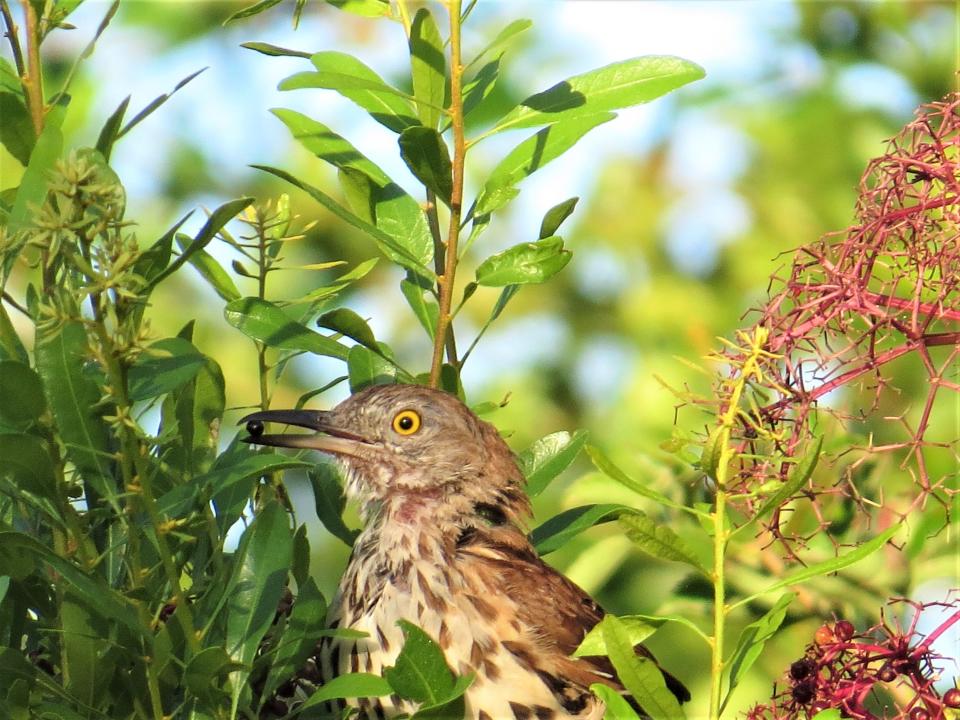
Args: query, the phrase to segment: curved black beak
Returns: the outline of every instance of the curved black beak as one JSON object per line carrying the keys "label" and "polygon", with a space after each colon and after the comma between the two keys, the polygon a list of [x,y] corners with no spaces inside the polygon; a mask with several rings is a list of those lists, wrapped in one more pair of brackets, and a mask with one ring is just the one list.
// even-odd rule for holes
{"label": "curved black beak", "polygon": [[[361,447],[370,444],[362,438],[338,427],[333,420],[332,413],[328,411],[306,410],[270,410],[252,413],[242,418],[239,422],[246,425],[248,436],[241,440],[245,442],[267,446],[314,449],[335,454],[357,455]],[[316,430],[316,434],[263,434],[265,422],[279,423]]]}

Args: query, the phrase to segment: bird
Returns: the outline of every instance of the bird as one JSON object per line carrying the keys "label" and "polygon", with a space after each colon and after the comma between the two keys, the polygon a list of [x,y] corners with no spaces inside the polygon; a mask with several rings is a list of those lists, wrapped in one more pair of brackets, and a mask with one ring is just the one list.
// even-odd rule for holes
{"label": "bird", "polygon": [[[525,532],[532,510],[517,458],[493,425],[480,419],[457,396],[418,384],[373,385],[355,393],[330,410],[267,410],[245,416],[250,442],[265,446],[314,449],[332,456],[341,468],[347,497],[358,502],[363,525],[326,618],[330,627],[364,631],[363,637],[324,637],[319,641],[316,660],[323,682],[349,672],[380,673],[395,662],[404,640],[399,620],[415,623],[437,643],[454,673],[475,676],[465,695],[465,717],[474,720],[602,719],[605,704],[588,689],[596,682],[611,686],[642,712],[620,682],[608,657],[572,657],[587,632],[603,619],[605,612],[591,596],[540,558]],[[362,718],[386,718],[412,714],[418,706],[396,696],[351,700]],[[681,703],[691,698],[685,685],[661,668],[667,687]],[[267,421],[309,429],[312,433],[264,434]],[[635,653],[654,659],[646,648],[637,644]]]}

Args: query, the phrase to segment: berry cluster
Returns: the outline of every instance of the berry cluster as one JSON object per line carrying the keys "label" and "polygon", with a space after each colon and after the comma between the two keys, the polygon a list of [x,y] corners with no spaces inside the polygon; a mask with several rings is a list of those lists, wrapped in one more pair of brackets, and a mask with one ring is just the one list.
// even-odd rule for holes
{"label": "berry cluster", "polygon": [[792,720],[812,717],[829,708],[839,709],[841,717],[859,720],[942,720],[960,716],[960,689],[953,687],[941,693],[935,686],[941,672],[934,662],[941,659],[930,650],[934,641],[960,620],[960,601],[934,604],[955,610],[929,635],[921,636],[916,630],[922,611],[931,606],[900,600],[913,606],[916,611],[907,629],[884,621],[863,633],[857,634],[853,625],[844,620],[820,626],[803,657],[791,664],[786,674],[786,686],[781,690],[775,685],[773,698],[769,704],[755,706],[747,714],[748,720]]}

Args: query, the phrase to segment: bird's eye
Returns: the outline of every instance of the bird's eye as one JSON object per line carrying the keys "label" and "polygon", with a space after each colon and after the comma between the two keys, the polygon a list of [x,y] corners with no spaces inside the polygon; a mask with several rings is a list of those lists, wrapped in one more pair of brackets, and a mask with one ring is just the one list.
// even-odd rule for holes
{"label": "bird's eye", "polygon": [[411,435],[417,432],[421,425],[421,420],[420,416],[416,411],[410,410],[403,410],[396,415],[393,420],[392,425],[394,431],[401,435]]}

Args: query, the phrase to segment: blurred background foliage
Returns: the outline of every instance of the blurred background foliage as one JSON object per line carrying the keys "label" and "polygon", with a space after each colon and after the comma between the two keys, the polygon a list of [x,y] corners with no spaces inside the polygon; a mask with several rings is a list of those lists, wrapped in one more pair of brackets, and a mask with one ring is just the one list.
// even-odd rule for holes
{"label": "blurred background foliage", "polygon": [[[697,474],[662,448],[677,424],[687,432],[702,431],[708,418],[689,408],[676,413],[677,399],[663,384],[708,392],[712,377],[692,370],[722,337],[749,323],[743,314],[764,298],[770,275],[790,262],[782,254],[851,223],[859,174],[920,103],[940,98],[957,85],[956,5],[952,2],[633,2],[520,2],[479,2],[465,42],[476,50],[509,20],[529,16],[536,24],[505,57],[506,69],[490,102],[504,110],[531,92],[570,74],[630,56],[652,53],[677,54],[703,65],[708,78],[651,105],[627,111],[525,185],[522,194],[485,238],[485,255],[535,235],[541,215],[561,197],[582,197],[566,238],[575,260],[548,285],[525,287],[464,367],[464,382],[470,402],[510,400],[490,416],[517,451],[551,431],[582,428],[624,468],[670,494],[697,494]],[[402,30],[310,3],[293,30],[291,2],[245,22],[222,25],[244,2],[138,2],[124,2],[93,56],[80,67],[65,128],[67,147],[92,143],[107,116],[128,93],[136,109],[202,66],[209,68],[118,146],[112,161],[128,191],[129,210],[141,238],[156,238],[188,209],[247,194],[266,200],[290,189],[247,165],[263,161],[328,188],[336,179],[290,139],[287,130],[266,111],[277,105],[298,108],[338,129],[408,188],[408,177],[391,138],[340,97],[317,91],[280,94],[276,83],[299,67],[295,58],[266,58],[239,47],[249,39],[310,51],[331,49],[354,53],[400,87],[409,86]],[[596,528],[550,558],[613,612],[704,612],[687,599],[708,588],[676,588],[684,569],[641,558],[613,528]],[[157,335],[173,335],[190,318],[196,318],[195,344],[222,364],[233,419],[258,400],[256,354],[249,340],[224,322],[221,300],[188,271],[159,288],[148,316]],[[429,369],[429,346],[400,300],[398,269],[383,263],[344,298],[415,373]],[[838,586],[832,607],[801,600],[795,611],[812,613],[782,631],[739,696],[741,705],[769,695],[770,681],[796,656],[824,615],[867,616],[871,601]],[[290,203],[308,229],[289,265],[345,260],[350,268],[373,253],[367,241],[296,190]],[[617,490],[582,460],[536,504],[539,519],[573,503],[618,501]],[[108,4],[88,1],[70,19],[77,29],[52,35],[45,48],[50,88],[90,37]],[[343,372],[336,362],[300,356],[293,361],[271,403],[281,408]],[[680,631],[664,630],[649,645],[702,697],[690,668],[707,667],[706,654]],[[328,597],[345,564],[346,547],[316,528],[312,569]],[[341,270],[290,271],[272,279],[268,297],[296,298]],[[484,320],[498,293],[481,288],[472,307],[457,319],[457,334],[468,343]],[[474,155],[473,188],[518,136],[491,140],[491,165]],[[950,575],[943,566],[905,574],[898,591],[912,594],[923,581]],[[18,185],[22,167],[0,148],[0,190]],[[890,558],[880,556],[854,571],[874,581]],[[308,489],[292,489],[305,521],[313,515]],[[342,384],[311,401],[325,408],[347,393]],[[242,294],[252,292],[254,281],[236,278]],[[209,248],[223,261],[234,259],[226,248]],[[25,279],[14,277],[10,290],[19,295]],[[915,398],[900,396],[901,409]]]}

